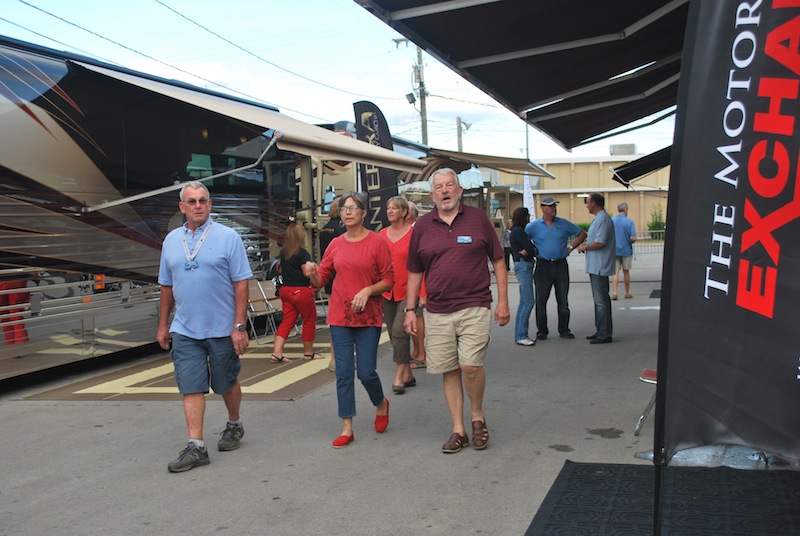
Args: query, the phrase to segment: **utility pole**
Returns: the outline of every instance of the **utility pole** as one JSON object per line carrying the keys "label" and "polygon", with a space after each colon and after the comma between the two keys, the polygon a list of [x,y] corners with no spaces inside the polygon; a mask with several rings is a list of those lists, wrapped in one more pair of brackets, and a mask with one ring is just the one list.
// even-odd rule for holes
{"label": "utility pole", "polygon": [[[427,96],[427,92],[424,79],[424,71],[422,57],[422,49],[417,45],[417,63],[413,66],[416,87],[412,88],[418,91],[420,103],[420,107],[422,142],[424,145],[428,145],[427,111],[426,100]],[[392,39],[398,48],[401,43],[405,43],[408,47],[409,40],[405,38]],[[407,94],[407,98],[410,104],[414,104],[413,94]]]}
{"label": "utility pole", "polygon": [[424,78],[422,55],[422,49],[417,45],[417,63],[415,67],[418,89],[419,89],[420,107],[422,138],[423,145],[428,145],[427,113],[426,101],[427,93]]}
{"label": "utility pole", "polygon": [[459,115],[456,119],[457,127],[457,142],[458,152],[463,152],[462,135],[462,130],[467,130],[471,127],[471,123],[463,121]]}

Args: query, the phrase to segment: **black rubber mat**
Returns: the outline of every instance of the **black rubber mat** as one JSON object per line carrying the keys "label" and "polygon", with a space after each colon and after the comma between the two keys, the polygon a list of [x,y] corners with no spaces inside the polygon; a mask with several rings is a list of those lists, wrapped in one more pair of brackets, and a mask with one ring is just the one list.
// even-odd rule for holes
{"label": "black rubber mat", "polygon": [[[661,534],[672,536],[722,535],[743,536],[800,535],[800,471],[750,470],[733,469],[725,467],[707,468],[669,466],[662,469]],[[653,465],[632,465],[581,463],[567,461],[527,530],[526,536],[551,535],[593,536],[608,535],[647,535],[653,533],[653,485],[655,469]]]}

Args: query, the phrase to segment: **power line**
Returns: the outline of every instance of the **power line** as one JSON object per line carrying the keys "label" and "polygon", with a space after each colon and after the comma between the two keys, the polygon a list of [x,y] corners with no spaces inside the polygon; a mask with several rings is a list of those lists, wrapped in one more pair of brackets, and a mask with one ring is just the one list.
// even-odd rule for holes
{"label": "power line", "polygon": [[355,96],[376,99],[391,100],[401,98],[399,97],[388,97],[372,96],[354,92],[338,88],[313,79],[283,67],[260,56],[246,49],[234,42],[210,29],[164,3],[160,0],[153,0],[157,3],[189,22],[251,56],[271,66],[297,77],[307,81],[327,88],[336,91]]}
{"label": "power line", "polygon": [[487,103],[483,103],[472,101],[437,95],[428,93],[428,97],[433,97],[460,102],[482,106],[494,108],[498,108],[498,109],[502,108],[501,106],[494,104]]}
{"label": "power line", "polygon": [[[213,81],[158,59],[126,45],[120,43],[70,21],[64,18],[47,11],[24,0],[18,0],[19,2],[81,30],[141,56],[188,75],[195,78],[205,81],[212,85],[223,88],[256,101],[277,106],[278,108],[288,110],[305,116],[314,118],[326,122],[330,121],[328,119],[319,117],[286,107],[271,103],[260,98],[243,92],[221,83]],[[46,36],[41,36],[49,39],[54,40]]]}
{"label": "power line", "polygon": [[116,63],[116,62],[91,53],[82,49],[73,46],[40,33],[36,31],[31,29],[9,20],[3,17],[0,17],[0,20],[43,38],[68,48],[71,48],[81,52],[89,56],[94,56],[108,63]]}

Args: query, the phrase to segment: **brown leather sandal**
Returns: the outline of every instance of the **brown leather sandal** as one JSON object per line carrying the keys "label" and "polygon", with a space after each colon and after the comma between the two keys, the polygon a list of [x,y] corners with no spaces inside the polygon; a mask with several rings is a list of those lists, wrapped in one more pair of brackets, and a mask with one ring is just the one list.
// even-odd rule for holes
{"label": "brown leather sandal", "polygon": [[461,435],[457,433],[453,433],[448,440],[442,447],[442,453],[454,453],[458,452],[463,448],[469,445],[469,440],[466,434],[465,435]]}
{"label": "brown leather sandal", "polygon": [[483,421],[472,421],[472,436],[473,448],[480,450],[484,449],[487,445],[489,440],[489,432],[484,419]]}

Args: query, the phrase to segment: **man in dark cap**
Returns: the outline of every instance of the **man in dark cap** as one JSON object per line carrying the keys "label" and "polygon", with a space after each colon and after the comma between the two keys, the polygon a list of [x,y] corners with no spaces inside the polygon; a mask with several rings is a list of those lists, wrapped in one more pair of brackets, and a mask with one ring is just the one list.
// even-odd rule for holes
{"label": "man in dark cap", "polygon": [[[584,241],[587,236],[586,232],[571,222],[557,216],[557,202],[553,197],[545,196],[540,201],[542,217],[530,222],[524,230],[538,251],[534,273],[534,284],[536,291],[536,308],[537,340],[545,340],[549,332],[547,321],[547,303],[551,290],[555,287],[556,299],[558,306],[558,329],[561,339],[575,339],[569,328],[570,312],[568,302],[569,278],[569,269],[566,257]],[[572,243],[567,242],[572,235],[576,237]]]}

